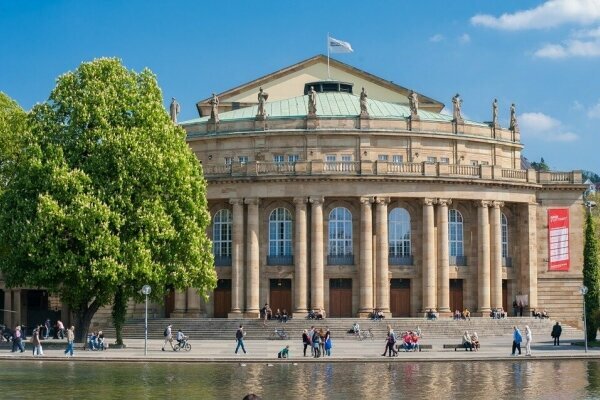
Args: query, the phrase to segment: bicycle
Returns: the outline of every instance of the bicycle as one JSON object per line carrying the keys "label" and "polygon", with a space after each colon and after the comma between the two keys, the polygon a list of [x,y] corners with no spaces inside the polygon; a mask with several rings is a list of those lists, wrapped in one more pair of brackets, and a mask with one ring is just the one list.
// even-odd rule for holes
{"label": "bicycle", "polygon": [[361,341],[366,339],[369,338],[372,340],[374,340],[374,335],[371,328],[370,328],[366,330],[361,330],[358,335],[358,339]]}
{"label": "bicycle", "polygon": [[284,340],[288,340],[289,339],[288,335],[285,331],[285,329],[281,328],[283,329],[275,329],[275,330],[271,332],[270,338],[276,338]]}
{"label": "bicycle", "polygon": [[189,340],[187,336],[182,339],[182,340],[177,342],[174,346],[174,351],[184,350],[189,352],[190,350],[191,352],[191,344],[187,341]]}

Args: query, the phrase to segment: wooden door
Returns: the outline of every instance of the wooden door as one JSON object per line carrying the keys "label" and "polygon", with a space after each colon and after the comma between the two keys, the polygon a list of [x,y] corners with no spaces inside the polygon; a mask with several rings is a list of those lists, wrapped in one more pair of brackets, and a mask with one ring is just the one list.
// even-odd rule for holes
{"label": "wooden door", "polygon": [[463,280],[459,279],[450,279],[450,308],[453,313],[455,310],[464,311],[463,300]]}
{"label": "wooden door", "polygon": [[352,317],[352,279],[330,279],[330,290],[329,297],[330,297],[328,317]]}
{"label": "wooden door", "polygon": [[227,318],[228,314],[231,310],[232,293],[231,284],[231,279],[219,279],[217,283],[217,287],[214,292],[214,318]]}
{"label": "wooden door", "polygon": [[392,279],[390,285],[390,310],[392,314],[392,317],[410,317],[410,279]]}
{"label": "wooden door", "polygon": [[171,313],[173,313],[175,306],[175,293],[173,289],[171,289],[173,288],[169,289],[165,297],[165,316],[166,318],[170,318]]}
{"label": "wooden door", "polygon": [[507,280],[502,280],[502,306],[504,311],[508,311],[508,289]]}
{"label": "wooden door", "polygon": [[270,279],[270,300],[269,302],[271,310],[275,313],[278,308],[282,313],[284,309],[290,314],[292,313],[292,284],[291,279]]}

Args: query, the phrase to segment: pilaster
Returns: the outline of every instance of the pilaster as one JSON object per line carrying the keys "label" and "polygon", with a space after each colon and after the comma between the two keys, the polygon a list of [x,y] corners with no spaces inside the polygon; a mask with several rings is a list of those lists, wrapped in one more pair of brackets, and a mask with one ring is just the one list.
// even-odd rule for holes
{"label": "pilaster", "polygon": [[359,282],[360,286],[359,293],[359,317],[368,317],[373,310],[373,248],[372,237],[373,233],[372,226],[372,207],[373,197],[360,197],[361,209],[360,238],[360,249]]}
{"label": "pilaster", "polygon": [[307,197],[297,197],[293,199],[295,206],[295,221],[294,254],[295,274],[294,278],[295,288],[295,304],[294,314],[302,318],[306,316],[308,305],[307,297],[308,291],[307,251]]}

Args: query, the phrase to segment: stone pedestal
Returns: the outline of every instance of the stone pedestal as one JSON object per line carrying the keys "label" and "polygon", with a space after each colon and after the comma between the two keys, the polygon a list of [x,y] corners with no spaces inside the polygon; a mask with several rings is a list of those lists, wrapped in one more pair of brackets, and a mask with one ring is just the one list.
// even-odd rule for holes
{"label": "stone pedestal", "polygon": [[319,126],[319,121],[316,115],[317,114],[308,114],[306,120],[306,129],[317,129]]}

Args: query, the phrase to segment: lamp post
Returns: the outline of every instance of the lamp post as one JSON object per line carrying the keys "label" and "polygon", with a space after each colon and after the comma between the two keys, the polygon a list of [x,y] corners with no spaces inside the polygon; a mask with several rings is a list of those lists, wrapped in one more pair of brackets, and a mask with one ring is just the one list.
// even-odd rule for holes
{"label": "lamp post", "polygon": [[142,292],[145,296],[145,334],[144,351],[144,355],[147,356],[147,347],[148,325],[148,296],[151,292],[151,287],[148,285],[144,285],[141,290]]}
{"label": "lamp post", "polygon": [[587,333],[586,318],[585,297],[588,291],[588,288],[584,285],[582,285],[579,290],[580,294],[582,295],[583,301],[583,311],[584,331],[585,350],[586,354],[588,349],[587,338]]}
{"label": "lamp post", "polygon": [[595,201],[587,200],[584,203],[584,204],[588,209],[588,213],[591,214],[592,210],[592,208],[596,207],[596,205],[597,205]]}

